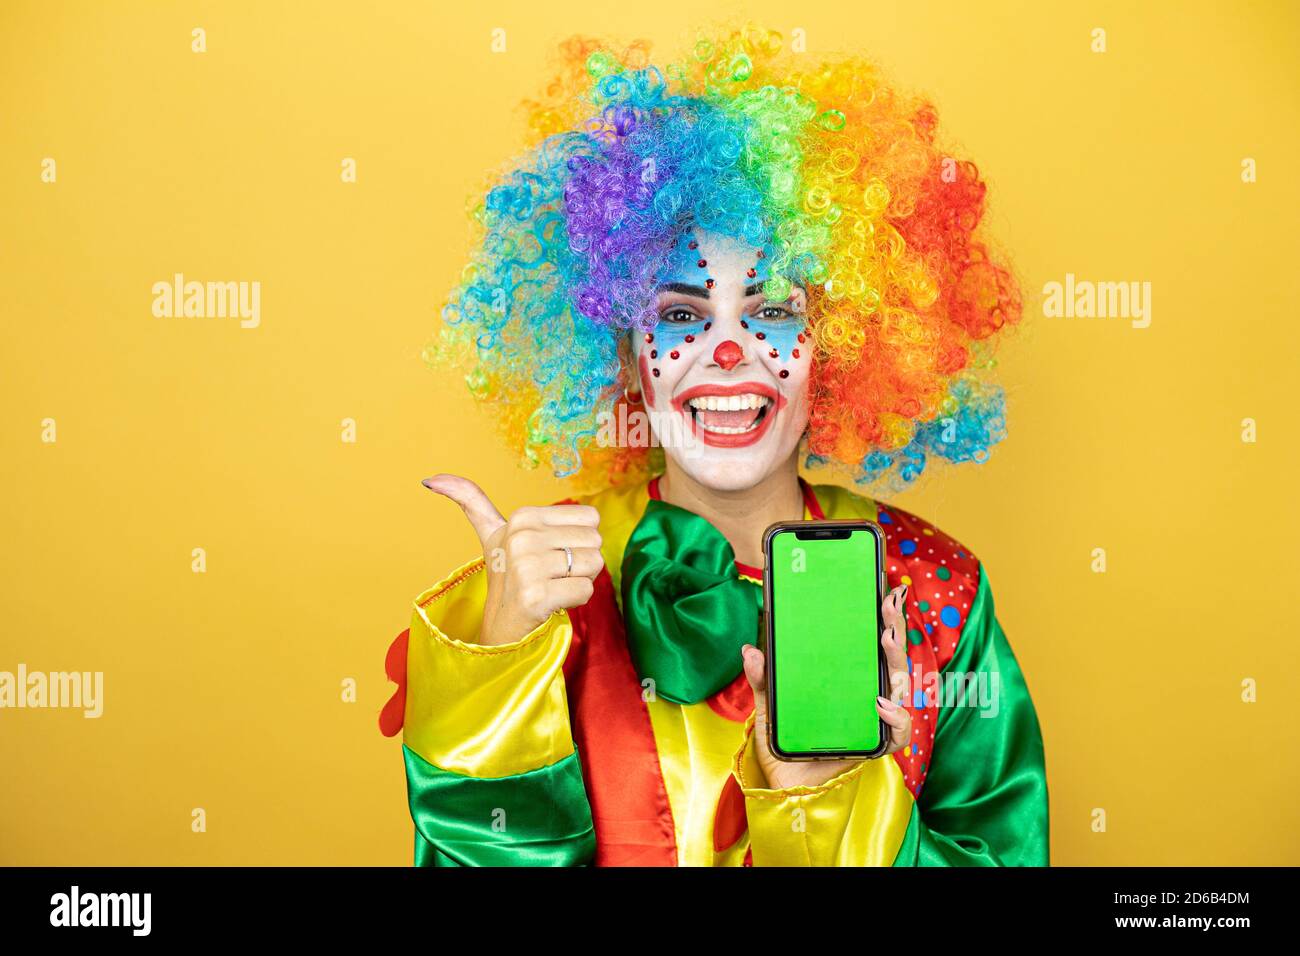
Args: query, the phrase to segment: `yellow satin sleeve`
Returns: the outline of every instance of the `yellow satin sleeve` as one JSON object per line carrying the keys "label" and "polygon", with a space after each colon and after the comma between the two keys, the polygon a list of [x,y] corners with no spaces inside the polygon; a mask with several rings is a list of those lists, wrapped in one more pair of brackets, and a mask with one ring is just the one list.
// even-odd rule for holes
{"label": "yellow satin sleeve", "polygon": [[893,864],[904,837],[914,807],[897,762],[891,757],[863,761],[820,786],[765,789],[752,785],[764,779],[754,748],[754,717],[751,713],[746,723],[744,744],[734,757],[733,771],[744,795],[753,866],[884,866]]}
{"label": "yellow satin sleeve", "polygon": [[558,612],[515,644],[490,646],[471,643],[479,635],[486,592],[486,575],[481,557],[459,568],[416,598],[408,645],[404,743],[427,761],[440,769],[481,778],[503,777],[536,770],[569,756],[574,750],[562,667],[573,636],[567,613]]}

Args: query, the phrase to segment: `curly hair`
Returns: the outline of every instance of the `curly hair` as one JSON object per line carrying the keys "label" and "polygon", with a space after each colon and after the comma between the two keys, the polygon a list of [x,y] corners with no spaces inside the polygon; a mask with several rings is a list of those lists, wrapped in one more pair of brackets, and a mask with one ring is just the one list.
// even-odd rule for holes
{"label": "curly hair", "polygon": [[613,410],[625,387],[617,342],[626,332],[654,327],[655,278],[681,231],[693,227],[774,249],[767,294],[780,301],[796,281],[806,288],[813,354],[806,464],[846,470],[856,482],[913,482],[931,458],[982,462],[1005,433],[1003,391],[988,380],[994,335],[1021,318],[1017,282],[981,233],[987,188],[974,164],[945,153],[936,142],[937,110],[926,100],[896,91],[872,62],[855,56],[821,59],[787,53],[781,34],[750,27],[727,35],[700,38],[686,58],[657,67],[643,41],[619,50],[579,37],[561,44],[561,69],[538,100],[525,102],[532,144],[489,188],[473,213],[478,229],[477,247],[442,312],[444,327],[426,356],[467,362],[469,389],[492,408],[529,464],[549,463],[559,477],[582,472],[609,484],[656,469],[655,449],[603,447],[596,439],[601,413]]}

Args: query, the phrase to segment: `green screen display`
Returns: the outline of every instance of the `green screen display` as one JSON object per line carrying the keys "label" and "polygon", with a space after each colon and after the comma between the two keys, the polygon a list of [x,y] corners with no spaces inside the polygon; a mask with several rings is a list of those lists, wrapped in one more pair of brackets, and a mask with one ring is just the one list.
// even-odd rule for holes
{"label": "green screen display", "polygon": [[794,531],[778,531],[771,540],[775,722],[776,746],[788,753],[874,750],[880,742],[879,718],[874,701],[879,688],[879,654],[876,543],[871,530],[853,530],[846,539],[799,539]]}

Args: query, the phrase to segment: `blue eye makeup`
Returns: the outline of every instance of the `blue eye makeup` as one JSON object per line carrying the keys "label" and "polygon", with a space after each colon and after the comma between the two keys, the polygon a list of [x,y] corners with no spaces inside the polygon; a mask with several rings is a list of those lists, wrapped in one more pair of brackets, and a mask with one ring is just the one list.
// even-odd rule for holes
{"label": "blue eye makeup", "polygon": [[[784,360],[797,356],[793,354],[802,345],[807,327],[807,317],[796,312],[786,304],[769,302],[756,307],[743,320],[749,332],[763,343],[769,357]],[[772,355],[773,349],[778,354]]]}
{"label": "blue eye makeup", "polygon": [[693,343],[697,337],[703,335],[712,324],[710,320],[701,316],[698,311],[688,306],[680,305],[669,305],[659,312],[660,317],[654,331],[654,339],[659,351],[668,350]]}

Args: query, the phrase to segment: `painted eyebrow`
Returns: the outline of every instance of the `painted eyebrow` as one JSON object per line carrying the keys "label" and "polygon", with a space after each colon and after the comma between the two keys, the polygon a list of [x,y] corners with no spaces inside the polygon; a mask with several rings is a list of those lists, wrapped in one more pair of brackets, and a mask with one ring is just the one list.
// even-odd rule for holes
{"label": "painted eyebrow", "polygon": [[698,286],[684,283],[672,282],[658,286],[659,291],[673,292],[706,299],[710,298],[710,293],[708,289],[702,286]]}

